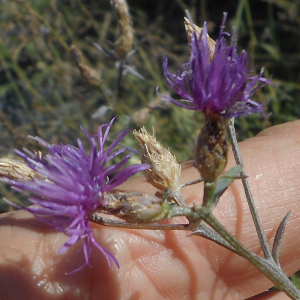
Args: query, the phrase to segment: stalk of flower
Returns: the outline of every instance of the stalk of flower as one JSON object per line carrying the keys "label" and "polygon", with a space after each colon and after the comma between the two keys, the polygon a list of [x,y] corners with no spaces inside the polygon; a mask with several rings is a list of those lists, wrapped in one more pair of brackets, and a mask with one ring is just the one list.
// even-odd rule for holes
{"label": "stalk of flower", "polygon": [[[254,102],[251,98],[255,91],[266,84],[270,84],[269,80],[263,78],[263,68],[258,76],[251,76],[252,71],[249,67],[249,60],[246,52],[243,50],[239,56],[237,52],[236,37],[234,33],[231,41],[231,45],[227,45],[225,36],[230,35],[224,31],[227,15],[224,13],[223,19],[220,32],[213,55],[209,43],[206,23],[204,23],[203,29],[199,29],[190,21],[187,25],[187,31],[191,41],[191,54],[188,63],[181,66],[177,73],[173,74],[168,71],[168,61],[166,57],[163,58],[163,63],[164,73],[167,83],[184,99],[178,100],[162,95],[163,98],[181,107],[194,110],[199,110],[205,114],[206,123],[199,136],[197,147],[196,160],[197,167],[203,177],[209,182],[215,181],[222,170],[226,165],[227,149],[226,131],[225,128],[226,121],[221,119],[233,117],[244,116],[256,112],[264,113],[261,104]],[[217,166],[217,170],[212,169]],[[213,176],[212,172],[216,172]]]}
{"label": "stalk of flower", "polygon": [[90,219],[94,212],[106,204],[104,194],[120,185],[131,176],[150,167],[144,164],[134,165],[124,167],[132,154],[131,150],[118,164],[107,165],[113,158],[129,150],[126,148],[114,149],[128,131],[121,133],[105,150],[104,145],[114,120],[109,123],[100,126],[97,135],[91,136],[82,128],[90,143],[90,149],[89,153],[84,149],[82,142],[78,139],[78,147],[70,145],[51,145],[38,137],[33,138],[48,149],[48,153],[42,158],[30,152],[25,153],[16,151],[19,156],[24,159],[28,167],[39,175],[29,180],[21,178],[15,180],[7,178],[0,180],[10,183],[14,189],[29,196],[30,203],[37,204],[26,208],[6,200],[11,205],[29,211],[39,220],[66,234],[69,238],[58,253],[64,253],[69,247],[82,240],[85,262],[81,268],[86,265],[90,266],[89,259],[93,246],[102,252],[110,265],[112,260],[118,267],[118,262],[112,253],[99,245],[95,239],[90,224]]}
{"label": "stalk of flower", "polygon": [[[271,280],[282,290],[293,299],[300,299],[300,295],[296,288],[291,284],[287,277],[276,262],[276,254],[278,258],[279,247],[274,248],[275,256],[271,255],[264,258],[255,255],[248,250],[215,219],[212,212],[221,195],[242,170],[240,165],[236,170],[231,169],[226,175],[232,173],[230,181],[222,181],[221,174],[226,165],[227,155],[226,118],[245,116],[255,112],[259,112],[264,115],[262,105],[250,100],[256,90],[266,84],[270,84],[269,80],[263,78],[263,68],[258,76],[251,76],[252,71],[249,67],[247,52],[243,51],[240,55],[237,54],[235,33],[233,35],[230,46],[227,45],[225,37],[228,33],[224,32],[226,14],[224,14],[220,32],[212,59],[208,43],[206,22],[198,37],[195,25],[191,22],[193,30],[191,36],[191,55],[189,61],[181,67],[177,73],[173,74],[168,71],[168,62],[165,56],[163,60],[163,65],[165,77],[169,85],[183,99],[177,100],[161,95],[164,99],[168,100],[181,107],[194,110],[198,110],[204,113],[206,122],[199,136],[197,144],[196,165],[204,180],[204,194],[203,205],[196,205],[194,210],[199,212],[199,218],[189,225],[192,230],[204,220],[209,225],[227,242],[234,248],[235,252],[247,259]],[[279,227],[277,235],[282,236],[283,232]],[[263,232],[262,228],[258,229]]]}
{"label": "stalk of flower", "polygon": [[[179,105],[191,109],[198,109],[204,112],[209,111],[215,112],[221,116],[223,115],[233,118],[237,116],[244,115],[257,111],[263,113],[260,105],[252,101],[251,97],[256,90],[266,84],[270,84],[270,82],[262,77],[263,68],[257,77],[250,77],[251,71],[247,66],[247,54],[243,51],[238,57],[236,49],[236,39],[234,34],[231,46],[227,46],[223,37],[229,33],[223,32],[226,18],[226,14],[224,14],[221,30],[217,44],[213,45],[206,32],[206,23],[203,30],[192,23],[189,19],[185,18],[185,23],[188,39],[192,47],[192,54],[185,73],[176,76],[169,73],[165,66],[165,75],[172,87],[176,88],[175,91],[179,90],[187,100],[174,101]],[[246,196],[259,238],[266,257],[270,256],[267,242],[252,198],[246,178],[242,179],[245,190]],[[201,169],[200,156],[204,163],[205,161],[200,149],[204,146],[197,142],[196,160]],[[229,130],[231,141],[235,141],[231,130]],[[197,79],[200,83],[200,89],[197,89],[192,86],[197,86]],[[233,145],[235,153],[238,147],[236,141]],[[195,74],[196,81],[190,74]],[[199,140],[201,135],[204,137],[205,133],[200,133]],[[205,67],[203,73],[200,67]],[[207,59],[207,51],[209,54],[209,59]],[[214,52],[217,46],[216,56]],[[204,56],[204,61],[200,59]],[[241,163],[240,159],[236,162]],[[186,89],[186,80],[188,89]],[[208,121],[207,115],[205,120]],[[205,130],[206,126],[204,126],[203,131]],[[260,82],[261,86],[257,86]]]}

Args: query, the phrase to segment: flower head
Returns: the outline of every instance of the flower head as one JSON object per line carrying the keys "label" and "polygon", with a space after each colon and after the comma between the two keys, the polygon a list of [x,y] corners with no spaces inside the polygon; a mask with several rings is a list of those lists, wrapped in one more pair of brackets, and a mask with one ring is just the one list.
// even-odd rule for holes
{"label": "flower head", "polygon": [[256,112],[263,112],[261,105],[251,100],[251,98],[255,91],[264,85],[270,83],[267,79],[263,78],[263,68],[258,76],[252,77],[247,53],[243,50],[240,55],[237,54],[236,37],[234,33],[231,40],[231,45],[227,45],[225,37],[228,33],[224,31],[225,23],[227,14],[224,15],[219,36],[215,46],[215,50],[212,60],[211,56],[206,22],[199,36],[195,29],[191,36],[191,55],[188,63],[182,65],[176,74],[171,74],[168,70],[168,61],[165,56],[163,60],[163,66],[165,78],[172,89],[184,99],[177,100],[163,96],[166,99],[181,107],[204,112],[210,111],[221,115],[225,117],[231,117],[244,116]]}
{"label": "flower head", "polygon": [[148,164],[152,167],[147,169],[144,173],[147,181],[155,187],[161,190],[170,189],[173,191],[177,191],[180,187],[181,167],[178,163],[175,156],[172,155],[169,150],[163,147],[156,139],[154,129],[152,135],[149,134],[144,127],[138,131],[134,131],[133,134],[137,139],[141,146],[141,162]]}
{"label": "flower head", "polygon": [[[89,265],[89,259],[93,245],[104,254],[109,264],[111,259],[118,266],[116,258],[108,251],[99,245],[93,235],[90,225],[90,218],[97,208],[105,205],[104,194],[119,185],[138,172],[143,171],[150,166],[143,164],[123,167],[129,159],[132,153],[125,156],[121,162],[107,166],[108,162],[118,155],[129,149],[123,148],[113,151],[120,141],[129,131],[122,132],[105,151],[104,146],[108,134],[114,120],[109,123],[100,126],[97,135],[91,136],[83,130],[90,143],[90,149],[89,154],[84,148],[81,142],[78,138],[78,147],[70,145],[51,145],[38,137],[33,138],[47,148],[49,152],[42,158],[30,152],[26,153],[16,151],[27,163],[30,168],[40,175],[28,180],[22,179],[18,180],[6,179],[15,189],[22,193],[29,194],[30,202],[38,205],[25,208],[21,207],[30,212],[38,219],[70,237],[58,253],[63,253],[72,245],[81,240],[83,241],[83,249],[85,257],[85,264]],[[10,204],[20,208],[17,204],[12,203],[7,200]]]}

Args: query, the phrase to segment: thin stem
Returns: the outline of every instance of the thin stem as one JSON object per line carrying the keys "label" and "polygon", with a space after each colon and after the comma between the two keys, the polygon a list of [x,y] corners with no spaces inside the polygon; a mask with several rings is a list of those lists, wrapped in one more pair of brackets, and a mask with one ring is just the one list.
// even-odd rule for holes
{"label": "thin stem", "polygon": [[[266,259],[271,259],[272,255],[270,249],[268,245],[266,236],[263,230],[262,226],[253,198],[248,181],[246,175],[243,170],[241,173],[241,179],[244,189],[249,208],[251,213],[252,217],[259,239],[264,255]],[[234,118],[229,120],[228,130],[228,134],[230,139],[235,160],[237,165],[243,166],[243,164],[236,137],[234,125]]]}
{"label": "thin stem", "polygon": [[180,192],[181,191],[171,191],[170,197],[171,196],[178,206],[188,207],[187,203],[184,200]]}
{"label": "thin stem", "polygon": [[221,237],[219,233],[218,233],[214,230],[205,224],[206,223],[201,222],[200,224],[195,231],[194,231],[189,235],[187,236],[193,236],[195,235],[200,236],[212,241],[225,248],[241,256],[242,256],[238,250],[237,250]]}
{"label": "thin stem", "polygon": [[201,209],[203,214],[201,215],[201,219],[208,223],[211,227],[219,233],[222,237],[225,240],[240,253],[241,257],[242,256],[250,262],[268,278],[281,290],[287,294],[291,299],[298,300],[300,299],[300,293],[283,272],[279,266],[278,267],[272,257],[269,259],[265,259],[258,256],[251,252],[243,245],[230,233],[224,228],[222,224],[218,222],[218,221],[207,208],[203,207]]}
{"label": "thin stem", "polygon": [[149,224],[135,223],[131,223],[120,221],[103,218],[102,216],[96,213],[94,213],[91,218],[90,221],[97,224],[105,226],[121,228],[136,229],[160,230],[188,230],[188,228],[189,224],[161,224],[155,223]]}
{"label": "thin stem", "polygon": [[119,62],[118,72],[117,87],[117,92],[121,91],[120,90],[122,77],[123,75],[124,66],[124,62],[125,61],[121,60]]}
{"label": "thin stem", "polygon": [[189,182],[186,183],[181,185],[180,188],[180,189],[184,187],[196,184],[203,182],[203,178],[202,178]]}
{"label": "thin stem", "polygon": [[214,196],[216,188],[216,182],[205,182],[204,185],[204,189],[203,206],[204,206],[211,211],[212,211],[215,205],[214,204]]}
{"label": "thin stem", "polygon": [[[90,221],[97,224],[105,226],[120,228],[135,229],[158,230],[183,230],[190,231],[189,224],[161,224],[155,223],[149,224],[131,223],[103,218],[100,214],[94,213],[91,218]],[[241,255],[239,252],[220,236],[220,234],[215,231],[203,223],[199,225],[196,231],[193,232],[188,236],[197,235],[212,241],[239,255]]]}

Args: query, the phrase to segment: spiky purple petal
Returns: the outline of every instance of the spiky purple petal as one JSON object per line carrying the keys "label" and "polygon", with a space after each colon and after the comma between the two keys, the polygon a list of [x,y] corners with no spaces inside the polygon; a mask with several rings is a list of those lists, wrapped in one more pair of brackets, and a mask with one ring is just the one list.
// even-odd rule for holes
{"label": "spiky purple petal", "polygon": [[194,32],[191,39],[191,55],[188,63],[181,66],[176,74],[173,74],[168,71],[168,62],[166,57],[163,58],[163,64],[164,74],[168,84],[175,92],[183,98],[182,100],[176,100],[165,96],[161,96],[166,100],[168,100],[181,107],[193,110],[199,110],[203,112],[210,111],[226,117],[230,117],[245,116],[255,112],[259,112],[263,114],[262,105],[255,102],[250,99],[256,90],[267,84],[271,84],[269,80],[263,78],[263,69],[256,77],[251,77],[251,71],[247,54],[245,51],[238,55],[236,45],[236,37],[234,32],[231,41],[231,46],[227,45],[225,37],[228,33],[223,31],[225,26],[226,18],[226,14],[224,14],[220,32],[216,45],[214,55],[211,63],[209,60],[209,48],[207,40],[207,26],[205,22],[199,38]]}
{"label": "spiky purple petal", "polygon": [[90,143],[89,153],[84,149],[81,140],[77,140],[78,148],[71,145],[52,145],[37,137],[33,138],[48,149],[48,153],[42,159],[30,152],[24,153],[19,151],[15,152],[23,158],[32,169],[40,175],[29,181],[21,180],[2,179],[12,185],[14,189],[22,193],[29,194],[29,200],[38,206],[23,207],[5,200],[10,204],[18,208],[22,208],[30,212],[39,220],[66,234],[70,237],[59,251],[59,253],[65,252],[70,246],[81,240],[83,244],[83,250],[85,258],[85,265],[89,265],[89,259],[93,245],[102,252],[108,262],[112,261],[119,266],[115,257],[108,251],[99,245],[93,235],[90,225],[90,218],[96,209],[104,205],[103,194],[125,182],[128,178],[137,173],[145,170],[150,166],[143,164],[124,167],[132,153],[128,154],[117,164],[107,165],[112,159],[129,149],[123,148],[113,151],[118,144],[128,131],[121,133],[105,150],[104,145],[114,120],[114,118],[109,124],[100,125],[97,135],[91,136],[82,128]]}

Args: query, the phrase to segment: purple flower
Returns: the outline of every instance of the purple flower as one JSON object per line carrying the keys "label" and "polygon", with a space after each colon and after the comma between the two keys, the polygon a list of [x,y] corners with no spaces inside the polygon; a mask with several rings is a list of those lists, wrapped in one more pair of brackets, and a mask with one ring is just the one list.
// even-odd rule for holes
{"label": "purple flower", "polygon": [[269,80],[263,78],[263,68],[258,76],[252,77],[247,53],[243,50],[240,55],[237,54],[236,37],[234,33],[229,47],[224,36],[229,33],[223,31],[225,26],[226,18],[227,14],[224,13],[221,29],[216,45],[214,55],[212,61],[209,60],[210,53],[207,38],[207,27],[205,22],[202,32],[198,38],[194,31],[191,40],[191,55],[187,64],[182,65],[176,74],[171,74],[168,70],[168,64],[167,57],[163,57],[163,66],[165,78],[172,89],[184,99],[178,100],[163,96],[164,99],[168,100],[181,107],[194,110],[199,110],[205,113],[209,111],[219,114],[225,117],[231,117],[244,116],[255,112],[259,112],[263,114],[262,105],[255,102],[250,99],[256,90],[266,84],[270,84]]}
{"label": "purple flower", "polygon": [[123,148],[113,151],[120,141],[129,131],[122,132],[105,151],[104,146],[108,134],[114,120],[109,123],[100,126],[97,135],[91,136],[83,130],[90,143],[90,153],[85,150],[80,140],[78,138],[78,148],[71,145],[51,145],[38,137],[33,138],[49,150],[43,159],[32,153],[27,154],[16,151],[39,176],[35,176],[31,181],[6,179],[15,189],[22,193],[29,194],[30,202],[38,205],[25,208],[6,200],[16,207],[22,208],[32,213],[39,220],[66,234],[69,238],[58,253],[63,253],[71,246],[82,239],[83,242],[83,250],[85,258],[85,263],[80,269],[86,264],[90,266],[89,261],[93,245],[103,253],[109,264],[111,259],[118,266],[116,258],[108,251],[99,245],[93,235],[90,225],[90,218],[97,208],[105,205],[103,194],[121,184],[133,175],[148,168],[148,165],[142,164],[123,167],[132,155],[132,151],[117,164],[106,165],[110,160],[129,149]]}

